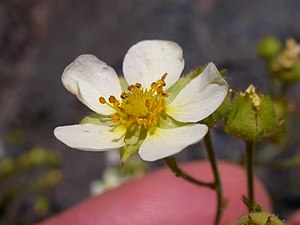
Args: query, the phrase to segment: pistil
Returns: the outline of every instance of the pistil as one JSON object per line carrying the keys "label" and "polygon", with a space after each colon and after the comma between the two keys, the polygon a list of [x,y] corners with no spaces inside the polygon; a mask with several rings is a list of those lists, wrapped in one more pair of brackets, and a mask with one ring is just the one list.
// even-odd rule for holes
{"label": "pistil", "polygon": [[101,104],[105,104],[114,109],[117,112],[108,116],[112,119],[112,121],[121,123],[127,128],[135,124],[144,128],[148,129],[156,126],[159,117],[165,110],[165,99],[167,98],[167,94],[163,90],[166,85],[165,80],[167,76],[166,72],[160,79],[152,83],[150,89],[146,89],[139,83],[127,87],[128,92],[122,92],[120,96],[120,101],[114,96],[110,96],[107,101],[104,97],[100,96],[99,101]]}

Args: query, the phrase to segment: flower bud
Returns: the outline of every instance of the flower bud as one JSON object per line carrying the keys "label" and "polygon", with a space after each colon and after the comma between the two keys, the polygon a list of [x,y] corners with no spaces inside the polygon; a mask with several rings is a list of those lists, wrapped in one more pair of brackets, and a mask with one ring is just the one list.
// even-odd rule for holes
{"label": "flower bud", "polygon": [[273,76],[278,78],[286,82],[294,82],[300,80],[300,44],[294,40],[289,38],[286,42],[285,47],[281,53],[275,58],[271,61],[270,66],[270,71]]}
{"label": "flower bud", "polygon": [[266,59],[269,60],[276,56],[276,55],[280,53],[281,49],[281,44],[279,40],[275,37],[270,35],[268,35],[264,37],[259,41],[257,48],[258,53],[261,57]]}
{"label": "flower bud", "polygon": [[229,112],[228,117],[226,123],[225,131],[230,134],[241,138],[247,140],[256,141],[264,138],[268,136],[272,131],[276,124],[276,118],[272,100],[270,98],[268,95],[262,95],[256,91],[253,85],[250,85],[244,93],[239,92],[237,97],[233,103],[232,108]]}
{"label": "flower bud", "polygon": [[270,213],[266,212],[256,212],[254,213],[249,213],[249,214],[244,216],[238,221],[237,225],[284,225],[284,223],[276,216]]}

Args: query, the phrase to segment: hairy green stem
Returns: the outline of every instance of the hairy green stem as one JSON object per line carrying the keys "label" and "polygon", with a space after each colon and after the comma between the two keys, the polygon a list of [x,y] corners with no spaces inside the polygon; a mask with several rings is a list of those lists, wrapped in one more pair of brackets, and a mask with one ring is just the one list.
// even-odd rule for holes
{"label": "hairy green stem", "polygon": [[216,225],[220,224],[221,219],[223,210],[223,195],[222,186],[218,169],[217,164],[217,162],[214,149],[213,146],[209,130],[208,132],[204,138],[204,142],[208,156],[210,162],[214,177],[214,189],[216,190],[217,198],[217,208],[216,215],[214,223]]}
{"label": "hairy green stem", "polygon": [[251,212],[254,208],[255,204],[254,197],[254,180],[253,182],[254,176],[254,143],[251,141],[246,141],[246,160],[247,174],[248,192],[248,211]]}
{"label": "hairy green stem", "polygon": [[195,184],[199,186],[204,186],[209,188],[214,189],[214,183],[204,182],[196,179],[187,174],[179,168],[179,167],[176,161],[175,157],[171,156],[164,158],[164,161],[167,166],[172,170],[177,177],[180,177],[189,182]]}

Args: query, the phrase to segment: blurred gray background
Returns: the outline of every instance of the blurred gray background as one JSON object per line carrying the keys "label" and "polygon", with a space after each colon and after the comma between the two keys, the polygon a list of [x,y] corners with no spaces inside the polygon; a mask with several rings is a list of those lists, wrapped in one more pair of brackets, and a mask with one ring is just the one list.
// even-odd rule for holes
{"label": "blurred gray background", "polygon": [[[203,65],[211,61],[215,62],[219,68],[228,68],[228,82],[232,88],[244,90],[251,82],[264,92],[267,88],[265,63],[256,55],[256,44],[263,35],[274,34],[282,41],[291,36],[300,41],[300,1],[292,0],[180,0],[153,0],[149,1],[133,0],[7,0],[1,0],[0,6],[0,155],[15,154],[34,146],[42,146],[59,152],[63,160],[61,167],[64,177],[63,182],[51,193],[55,208],[54,212],[58,212],[84,199],[89,196],[89,184],[91,180],[99,178],[106,165],[103,153],[91,153],[71,150],[53,137],[53,130],[57,125],[76,124],[86,115],[91,112],[63,87],[60,79],[63,69],[80,54],[87,53],[94,54],[121,73],[122,59],[129,47],[140,40],[149,39],[163,39],[172,40],[182,45],[186,62],[185,73],[199,65]],[[215,143],[219,157],[234,160],[242,143],[233,138],[221,137],[219,142]],[[284,216],[300,205],[300,194],[296,190],[277,200],[275,210]],[[7,147],[6,139],[7,133],[18,131],[24,140],[22,146],[17,149]],[[278,188],[277,184],[269,183],[277,179],[273,173],[262,172],[261,176],[272,190]],[[196,150],[181,153],[182,159],[200,158],[204,155]],[[280,170],[276,175],[281,183],[281,177],[295,179],[297,172],[294,170],[280,177]],[[289,94],[299,101],[298,85]],[[218,135],[218,129],[213,135]]]}

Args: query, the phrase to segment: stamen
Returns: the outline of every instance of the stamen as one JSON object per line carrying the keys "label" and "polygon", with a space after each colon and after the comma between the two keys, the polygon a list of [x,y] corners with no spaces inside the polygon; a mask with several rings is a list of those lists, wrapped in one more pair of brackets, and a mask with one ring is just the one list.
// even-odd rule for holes
{"label": "stamen", "polygon": [[158,85],[156,82],[154,82],[151,84],[151,88],[155,90],[157,89]]}
{"label": "stamen", "polygon": [[114,100],[113,104],[115,107],[119,107],[120,103],[119,101],[115,99],[115,102]]}
{"label": "stamen", "polygon": [[150,106],[150,100],[148,98],[145,102],[145,105],[148,109]]}
{"label": "stamen", "polygon": [[115,121],[114,122],[119,120],[120,118],[118,114],[114,114],[110,115],[110,118],[113,120],[111,121]]}
{"label": "stamen", "polygon": [[129,95],[125,92],[121,92],[123,93],[119,96],[123,99],[126,99],[128,96]]}
{"label": "stamen", "polygon": [[136,83],[135,86],[135,87],[139,89],[143,86],[139,83]]}
{"label": "stamen", "polygon": [[161,86],[166,86],[166,84],[164,80],[158,80],[158,84]]}
{"label": "stamen", "polygon": [[157,90],[156,90],[158,94],[161,94],[163,91],[163,87],[162,86],[158,86]]}
{"label": "stamen", "polygon": [[113,96],[110,96],[108,100],[109,100],[110,103],[114,103],[116,100],[117,99]]}
{"label": "stamen", "polygon": [[159,117],[166,109],[165,104],[165,100],[168,94],[164,92],[164,88],[166,84],[165,80],[167,76],[166,72],[160,79],[152,83],[150,89],[143,88],[141,83],[136,83],[127,87],[128,92],[122,92],[118,101],[115,96],[109,96],[108,101],[103,97],[98,98],[101,104],[107,104],[111,108],[115,110],[115,113],[110,115],[109,116],[113,122],[117,122],[123,125],[127,128],[135,124],[146,129],[150,129],[155,128]]}
{"label": "stamen", "polygon": [[99,97],[99,101],[101,104],[105,104],[106,102],[105,98],[103,97]]}
{"label": "stamen", "polygon": [[128,86],[127,90],[128,88],[128,91],[132,91],[135,86],[133,85],[129,85],[131,86]]}

